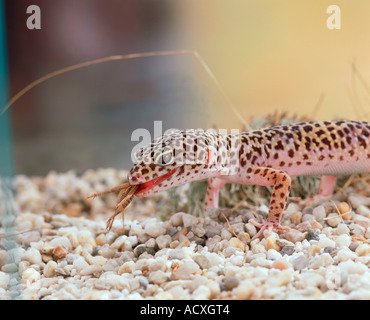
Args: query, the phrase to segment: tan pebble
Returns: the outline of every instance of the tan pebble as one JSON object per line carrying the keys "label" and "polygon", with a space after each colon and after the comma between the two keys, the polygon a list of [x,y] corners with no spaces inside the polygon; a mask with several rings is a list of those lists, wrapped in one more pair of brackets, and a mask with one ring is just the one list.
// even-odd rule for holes
{"label": "tan pebble", "polygon": [[327,217],[326,222],[329,226],[334,227],[338,226],[338,224],[340,224],[342,220],[341,220],[340,216],[336,213],[330,213]]}
{"label": "tan pebble", "polygon": [[245,300],[249,299],[252,295],[256,286],[252,283],[252,281],[248,279],[249,280],[245,280],[241,281],[236,289],[234,289],[235,295],[236,293],[236,298],[240,300]]}
{"label": "tan pebble", "polygon": [[365,237],[368,239],[370,239],[370,227],[368,227],[366,233],[365,232]]}
{"label": "tan pebble", "polygon": [[283,239],[277,239],[276,241],[279,246],[282,247],[293,247],[295,246],[294,243],[291,242],[287,240]]}
{"label": "tan pebble", "polygon": [[370,227],[370,221],[367,220],[357,219],[355,221],[354,219],[354,223],[359,225],[365,228],[366,229]]}
{"label": "tan pebble", "polygon": [[61,209],[61,213],[62,213],[68,216],[73,217],[77,217],[81,216],[82,206],[82,204],[78,203],[72,203],[67,206]]}
{"label": "tan pebble", "polygon": [[245,249],[245,244],[237,238],[234,237],[229,240],[229,245],[232,247],[241,249],[243,252]]}
{"label": "tan pebble", "polygon": [[163,291],[158,293],[152,298],[155,300],[173,300],[173,296],[172,294],[168,292]]}
{"label": "tan pebble", "polygon": [[320,231],[324,228],[323,227],[320,223],[315,220],[314,219],[311,223],[312,228],[315,229],[319,229]]}
{"label": "tan pebble", "polygon": [[107,242],[107,240],[104,234],[101,234],[97,237],[96,237],[95,241],[98,246],[102,246],[106,244]]}
{"label": "tan pebble", "polygon": [[190,241],[187,239],[183,241],[182,241],[179,246],[180,247],[188,247],[190,245]]}
{"label": "tan pebble", "polygon": [[287,240],[292,242],[294,243],[299,241],[303,241],[305,238],[305,233],[303,233],[295,229],[291,229],[290,231],[285,232],[285,234],[284,235]]}
{"label": "tan pebble", "polygon": [[367,240],[364,238],[365,237],[359,234],[355,234],[351,236],[351,240],[355,242],[362,242]]}
{"label": "tan pebble", "polygon": [[266,240],[266,248],[267,250],[272,249],[277,250],[275,251],[280,251],[281,247],[278,245],[276,237],[274,235],[270,235]]}
{"label": "tan pebble", "polygon": [[341,214],[343,219],[346,220],[350,220],[352,216],[352,209],[349,205],[349,204],[345,202],[340,202],[337,207]]}
{"label": "tan pebble", "polygon": [[280,261],[275,261],[272,265],[271,267],[275,269],[284,270],[289,268],[289,266],[286,262]]}
{"label": "tan pebble", "polygon": [[311,223],[310,221],[305,221],[301,223],[295,227],[296,231],[305,232],[312,228]]}
{"label": "tan pebble", "polygon": [[243,231],[244,232],[240,232],[238,235],[238,239],[244,243],[246,243],[250,240],[250,236],[249,233],[247,233]]}
{"label": "tan pebble", "polygon": [[44,263],[48,263],[49,261],[53,260],[53,257],[50,255],[43,254],[42,256],[42,260]]}
{"label": "tan pebble", "polygon": [[68,254],[68,250],[63,246],[57,246],[53,251],[52,255],[54,260],[56,260],[64,258]]}
{"label": "tan pebble", "polygon": [[101,256],[97,255],[98,256],[93,256],[89,253],[83,250],[82,255],[85,259],[90,265],[96,265],[103,266],[107,261],[107,259]]}
{"label": "tan pebble", "polygon": [[301,223],[302,219],[302,212],[298,211],[296,212],[294,212],[292,216],[291,220],[294,225],[299,225],[297,224]]}
{"label": "tan pebble", "polygon": [[135,269],[135,262],[131,261],[127,261],[129,262],[125,262],[117,271],[118,274],[120,275],[126,273],[132,273]]}
{"label": "tan pebble", "polygon": [[56,271],[57,265],[58,264],[54,261],[52,260],[48,262],[44,268],[43,273],[45,277],[49,278],[54,276]]}
{"label": "tan pebble", "polygon": [[360,256],[365,256],[369,254],[370,254],[370,245],[366,243],[362,243],[356,248],[355,252]]}
{"label": "tan pebble", "polygon": [[177,240],[175,240],[171,242],[170,247],[172,249],[178,248],[176,247],[181,243]]}
{"label": "tan pebble", "polygon": [[315,256],[315,255],[320,253],[321,249],[319,246],[315,245],[311,245],[308,250],[309,251],[309,255],[311,256]]}

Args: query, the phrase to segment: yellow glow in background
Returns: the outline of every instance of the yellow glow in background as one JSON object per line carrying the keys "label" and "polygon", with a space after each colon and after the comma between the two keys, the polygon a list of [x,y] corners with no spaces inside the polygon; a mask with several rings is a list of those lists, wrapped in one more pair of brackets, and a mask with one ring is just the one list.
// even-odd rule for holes
{"label": "yellow glow in background", "polygon": [[[210,67],[245,119],[251,116],[262,116],[276,109],[289,111],[293,114],[312,115],[321,119],[332,119],[336,117],[351,119],[359,119],[369,112],[369,91],[365,90],[358,77],[353,77],[352,66],[353,61],[363,78],[370,83],[370,1],[294,1],[290,0],[276,1],[226,1],[222,0],[202,1],[178,1],[178,16],[173,23],[181,27],[187,41],[187,47],[196,48]],[[326,14],[327,6],[335,4],[341,9],[341,30],[331,30],[327,29],[327,20],[331,14]],[[231,123],[225,123],[229,109],[225,109],[225,101],[215,92],[217,104],[212,115],[217,123],[231,125],[235,118],[230,119]],[[316,113],[315,107],[321,101]]]}

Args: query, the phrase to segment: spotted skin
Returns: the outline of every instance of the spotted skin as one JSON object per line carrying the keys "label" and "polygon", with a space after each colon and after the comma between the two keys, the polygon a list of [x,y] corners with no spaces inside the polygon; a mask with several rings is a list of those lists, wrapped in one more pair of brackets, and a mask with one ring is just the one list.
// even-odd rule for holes
{"label": "spotted skin", "polygon": [[[260,230],[257,236],[261,235],[265,229],[287,229],[279,224],[288,199],[292,177],[306,175],[323,175],[319,193],[315,198],[332,195],[337,175],[344,175],[370,172],[370,123],[357,121],[341,121],[300,122],[295,124],[276,126],[269,128],[236,134],[223,135],[212,131],[195,130],[175,132],[156,139],[148,146],[141,150],[137,162],[128,174],[128,180],[132,184],[148,185],[147,181],[151,181],[165,174],[169,176],[166,180],[154,186],[139,189],[137,196],[146,196],[187,182],[209,178],[206,199],[206,207],[218,207],[219,188],[228,183],[273,186],[267,221],[261,224],[251,220]],[[164,163],[157,159],[165,159]]]}

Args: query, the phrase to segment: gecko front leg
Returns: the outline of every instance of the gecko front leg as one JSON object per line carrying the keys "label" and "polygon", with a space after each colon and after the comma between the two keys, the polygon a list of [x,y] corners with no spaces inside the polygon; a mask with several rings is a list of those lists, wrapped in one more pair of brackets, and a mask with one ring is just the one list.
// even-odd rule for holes
{"label": "gecko front leg", "polygon": [[205,209],[208,207],[213,207],[218,208],[219,202],[219,188],[225,185],[227,183],[226,182],[217,177],[213,177],[208,180],[208,182],[205,205]]}
{"label": "gecko front leg", "polygon": [[274,229],[281,230],[289,230],[289,227],[284,227],[280,225],[280,221],[283,211],[285,208],[290,190],[291,182],[291,178],[286,172],[278,170],[271,168],[257,168],[253,170],[252,177],[256,184],[263,185],[274,185],[269,208],[269,214],[267,220],[261,224],[251,219],[248,221],[261,230],[253,237],[253,239],[258,237],[263,234],[263,231],[267,229],[268,230]]}

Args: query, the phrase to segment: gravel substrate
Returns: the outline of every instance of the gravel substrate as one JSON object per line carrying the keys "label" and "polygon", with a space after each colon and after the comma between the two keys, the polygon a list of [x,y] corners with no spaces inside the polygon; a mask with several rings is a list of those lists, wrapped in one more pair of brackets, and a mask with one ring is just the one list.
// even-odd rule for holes
{"label": "gravel substrate", "polygon": [[86,196],[121,183],[125,173],[110,169],[95,171],[89,171],[80,176],[72,172],[61,174],[53,172],[43,178],[17,176],[14,182],[18,215],[15,222],[19,231],[30,230],[17,236],[19,245],[14,249],[5,251],[7,238],[0,238],[0,299],[18,298],[29,299],[370,299],[370,190],[356,191],[350,187],[330,199],[323,199],[312,202],[290,202],[283,215],[282,224],[291,227],[291,231],[265,234],[266,238],[251,240],[257,229],[247,221],[251,218],[262,221],[267,215],[268,207],[245,209],[233,212],[229,209],[209,209],[202,218],[182,212],[175,213],[162,221],[157,213],[158,208],[165,205],[167,194],[163,193],[151,199],[135,199],[127,210],[124,226],[119,216],[115,221],[112,231],[107,233],[105,229],[106,220],[113,213],[116,197],[111,195],[93,200],[85,200]]}

